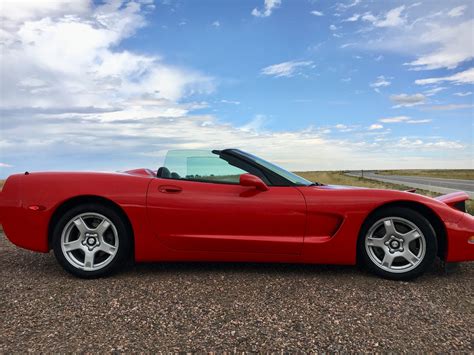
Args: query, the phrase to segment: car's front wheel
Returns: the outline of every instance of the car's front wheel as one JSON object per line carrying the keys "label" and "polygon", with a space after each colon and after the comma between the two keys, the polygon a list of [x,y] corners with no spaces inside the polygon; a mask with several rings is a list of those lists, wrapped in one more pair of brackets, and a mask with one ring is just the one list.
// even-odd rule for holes
{"label": "car's front wheel", "polygon": [[59,220],[53,231],[53,248],[55,256],[64,269],[74,275],[85,278],[92,278],[104,276],[109,274],[122,264],[128,254],[130,243],[127,229],[120,215],[113,209],[104,206],[91,204],[84,204],[73,208],[65,213]]}
{"label": "car's front wheel", "polygon": [[359,240],[359,254],[366,266],[373,272],[383,277],[398,280],[405,280],[412,279],[421,275],[432,265],[437,253],[437,242],[435,232],[429,221],[422,215],[416,211],[407,208],[393,207],[376,212],[364,223]]}

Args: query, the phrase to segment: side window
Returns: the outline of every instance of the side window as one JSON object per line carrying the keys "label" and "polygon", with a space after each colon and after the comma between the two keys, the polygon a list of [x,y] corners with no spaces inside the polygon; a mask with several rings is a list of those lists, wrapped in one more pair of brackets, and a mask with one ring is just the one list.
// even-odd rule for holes
{"label": "side window", "polygon": [[228,162],[222,159],[217,155],[209,151],[191,150],[174,150],[167,153],[164,165],[158,172],[158,176],[164,178],[177,179],[192,180],[204,182],[212,182],[221,183],[238,184],[240,176],[247,172],[229,164]]}

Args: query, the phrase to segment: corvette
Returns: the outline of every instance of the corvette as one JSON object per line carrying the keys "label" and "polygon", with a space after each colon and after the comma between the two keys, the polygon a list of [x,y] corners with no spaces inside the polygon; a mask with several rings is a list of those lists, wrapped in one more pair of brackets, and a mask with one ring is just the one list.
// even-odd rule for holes
{"label": "corvette", "polygon": [[8,239],[19,247],[45,253],[53,250],[58,261],[65,270],[79,277],[92,278],[110,274],[132,258],[137,262],[156,261],[231,261],[341,264],[354,265],[358,262],[382,277],[399,280],[413,279],[428,270],[437,256],[447,263],[474,260],[474,218],[465,212],[465,201],[470,197],[461,191],[434,198],[430,198],[409,192],[326,185],[311,182],[251,154],[235,149],[211,151],[181,150],[168,152],[163,166],[156,171],[141,169],[115,173],[93,172],[36,172],[12,175],[8,178],[0,195],[0,222]]}

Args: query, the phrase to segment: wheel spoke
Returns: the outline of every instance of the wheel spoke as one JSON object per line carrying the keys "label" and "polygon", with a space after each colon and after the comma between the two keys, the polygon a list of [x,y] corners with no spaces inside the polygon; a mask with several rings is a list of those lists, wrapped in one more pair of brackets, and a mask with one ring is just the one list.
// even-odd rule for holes
{"label": "wheel spoke", "polygon": [[111,255],[113,255],[116,253],[117,249],[117,247],[108,243],[104,242],[102,238],[102,241],[100,247],[97,249]]}
{"label": "wheel spoke", "polygon": [[394,255],[386,251],[384,257],[382,261],[382,265],[389,268],[391,267],[394,259],[395,259]]}
{"label": "wheel spoke", "polygon": [[84,270],[93,270],[94,264],[94,258],[95,252],[87,250],[85,251],[84,264]]}
{"label": "wheel spoke", "polygon": [[412,230],[400,236],[403,237],[404,241],[409,244],[410,243],[415,240],[421,237],[421,234],[416,230]]}
{"label": "wheel spoke", "polygon": [[385,238],[376,238],[370,237],[368,238],[367,239],[367,245],[372,247],[376,247],[383,248],[385,249],[385,245],[384,242]]}
{"label": "wheel spoke", "polygon": [[384,226],[386,231],[386,235],[384,236],[397,235],[397,232],[393,223],[393,221],[392,219],[388,219],[384,221]]}
{"label": "wheel spoke", "polygon": [[81,217],[78,217],[78,218],[74,220],[74,223],[77,228],[81,234],[83,234],[90,230]]}
{"label": "wheel spoke", "polygon": [[110,227],[110,223],[106,220],[104,220],[96,227],[95,232],[97,232],[100,236],[104,236],[103,235],[108,228]]}
{"label": "wheel spoke", "polygon": [[77,240],[69,242],[63,244],[64,248],[65,251],[68,252],[79,249],[82,249],[83,247],[80,239]]}
{"label": "wheel spoke", "polygon": [[413,265],[417,264],[420,260],[420,258],[419,258],[415,255],[408,249],[406,249],[400,256],[404,258],[406,260],[411,264]]}

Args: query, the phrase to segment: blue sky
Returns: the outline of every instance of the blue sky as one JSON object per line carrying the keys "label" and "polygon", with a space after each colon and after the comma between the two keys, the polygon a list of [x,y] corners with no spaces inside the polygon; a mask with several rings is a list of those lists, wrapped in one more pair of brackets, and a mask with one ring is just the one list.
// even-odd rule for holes
{"label": "blue sky", "polygon": [[399,1],[247,0],[207,1],[177,0],[92,2],[63,0],[43,2],[5,0],[1,6],[1,93],[0,176],[27,170],[116,170],[143,166],[155,168],[168,149],[236,147],[247,150],[295,170],[379,169],[388,168],[473,168],[474,104],[474,30],[473,7],[470,1]]}

